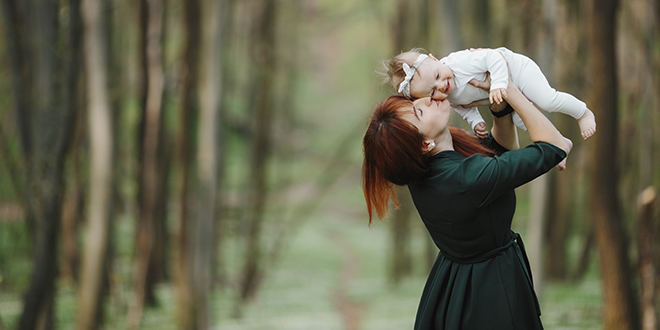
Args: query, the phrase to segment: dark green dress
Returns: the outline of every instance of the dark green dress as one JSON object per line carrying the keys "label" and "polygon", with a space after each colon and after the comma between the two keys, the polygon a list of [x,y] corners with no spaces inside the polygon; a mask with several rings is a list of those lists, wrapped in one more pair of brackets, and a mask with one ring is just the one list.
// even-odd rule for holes
{"label": "dark green dress", "polygon": [[528,261],[520,236],[510,230],[516,204],[514,189],[549,171],[566,156],[564,151],[549,143],[538,142],[525,148],[506,152],[492,158],[480,154],[466,157],[454,151],[445,151],[433,156],[430,161],[430,172],[422,182],[408,185],[419,213],[440,252],[428,278],[420,303],[414,329],[423,330],[494,329],[498,330],[513,329],[542,329],[539,306],[534,290]]}

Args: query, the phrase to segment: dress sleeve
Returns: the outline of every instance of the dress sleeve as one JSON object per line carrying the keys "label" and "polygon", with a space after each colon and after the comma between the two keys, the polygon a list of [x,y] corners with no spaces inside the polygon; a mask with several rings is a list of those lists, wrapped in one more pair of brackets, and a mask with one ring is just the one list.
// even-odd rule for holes
{"label": "dress sleeve", "polygon": [[461,178],[466,187],[471,202],[479,207],[484,207],[503,194],[516,188],[528,182],[545,173],[551,169],[566,157],[566,153],[561,149],[549,143],[543,142],[537,142],[524,148],[506,152],[498,156],[492,158],[481,155],[473,155],[465,160],[461,168]]}
{"label": "dress sleeve", "polygon": [[500,156],[502,154],[509,151],[508,149],[502,146],[496,141],[492,135],[492,131],[489,131],[487,137],[485,138],[478,138],[481,144],[489,149],[493,151],[494,155]]}

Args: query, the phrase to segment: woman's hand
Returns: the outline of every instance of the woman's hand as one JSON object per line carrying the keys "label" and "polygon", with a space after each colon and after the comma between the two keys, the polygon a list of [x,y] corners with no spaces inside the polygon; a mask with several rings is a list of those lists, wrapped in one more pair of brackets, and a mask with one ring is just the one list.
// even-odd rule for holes
{"label": "woman's hand", "polygon": [[[475,79],[470,80],[468,83],[473,86],[488,91],[490,90],[490,74],[488,71],[486,77],[484,81],[482,81]],[[475,107],[480,106],[486,106],[490,105],[491,102],[487,99],[481,99],[483,100],[478,100],[462,106],[465,108]]]}
{"label": "woman's hand", "polygon": [[490,72],[487,72],[484,82],[476,79],[469,80],[471,81],[467,82],[475,87],[483,89],[487,91],[491,90],[490,89]]}

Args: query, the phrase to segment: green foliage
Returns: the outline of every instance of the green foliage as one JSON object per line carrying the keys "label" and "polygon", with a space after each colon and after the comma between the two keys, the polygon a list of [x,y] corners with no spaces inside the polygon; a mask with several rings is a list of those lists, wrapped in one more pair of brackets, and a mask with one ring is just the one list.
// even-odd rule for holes
{"label": "green foliage", "polygon": [[18,219],[0,218],[0,275],[3,279],[0,283],[0,292],[22,292],[27,289],[32,268],[32,258],[33,246],[26,226],[24,222]]}

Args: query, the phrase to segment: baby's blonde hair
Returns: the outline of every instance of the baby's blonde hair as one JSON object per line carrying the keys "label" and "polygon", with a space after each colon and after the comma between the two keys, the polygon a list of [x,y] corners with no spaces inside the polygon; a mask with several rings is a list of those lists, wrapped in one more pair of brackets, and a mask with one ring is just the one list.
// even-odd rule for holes
{"label": "baby's blonde hair", "polygon": [[396,92],[405,77],[405,73],[403,69],[403,64],[405,63],[412,66],[420,54],[428,54],[423,48],[414,48],[406,52],[403,52],[389,60],[384,60],[381,62],[382,66],[381,70],[376,72],[382,77],[382,84],[390,84]]}

